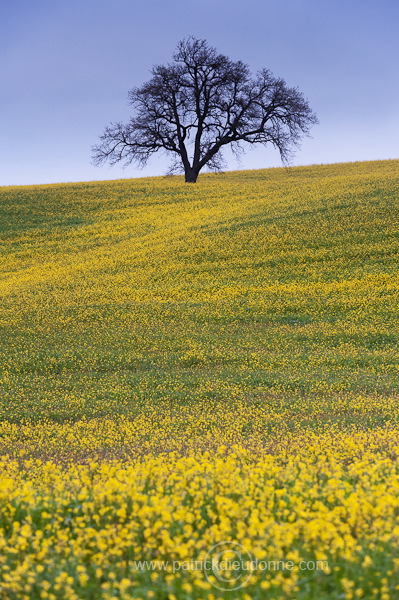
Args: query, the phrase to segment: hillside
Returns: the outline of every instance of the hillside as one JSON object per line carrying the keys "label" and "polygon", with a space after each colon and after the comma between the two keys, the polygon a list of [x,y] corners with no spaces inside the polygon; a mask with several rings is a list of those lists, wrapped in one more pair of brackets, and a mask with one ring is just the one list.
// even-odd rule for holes
{"label": "hillside", "polygon": [[[302,599],[353,598],[353,590],[362,588],[364,597],[393,598],[399,582],[393,556],[399,528],[399,468],[397,463],[399,431],[399,323],[397,318],[399,290],[399,160],[204,174],[196,185],[187,185],[178,177],[0,188],[0,447],[6,499],[1,547],[12,570],[23,555],[27,567],[5,577],[1,588],[10,599],[51,597],[40,595],[42,576],[54,598],[198,598],[232,597],[230,592],[197,575],[160,573],[154,589],[149,572],[137,574],[132,559],[201,557],[214,544],[234,539],[259,559],[265,554],[265,542],[279,556],[330,561],[323,574],[263,574],[237,592],[237,598],[267,598]],[[43,576],[34,570],[37,547],[48,558]],[[366,555],[374,562],[373,572],[366,571]],[[381,574],[391,570],[392,579],[381,583]],[[36,547],[22,541],[37,534]],[[55,545],[44,544],[47,529]]]}
{"label": "hillside", "polygon": [[398,392],[397,348],[398,336],[397,308],[398,284],[399,161],[389,161],[205,175],[197,186],[184,185],[179,178],[159,178],[42,186],[1,188],[1,365],[3,370],[1,414],[14,423],[25,417],[57,419],[136,414],[141,402],[192,404],[207,399],[220,403],[235,399],[298,407],[298,398],[327,395],[329,399],[358,397],[374,403],[376,395],[385,398],[375,408],[382,420],[392,417],[388,400]]}

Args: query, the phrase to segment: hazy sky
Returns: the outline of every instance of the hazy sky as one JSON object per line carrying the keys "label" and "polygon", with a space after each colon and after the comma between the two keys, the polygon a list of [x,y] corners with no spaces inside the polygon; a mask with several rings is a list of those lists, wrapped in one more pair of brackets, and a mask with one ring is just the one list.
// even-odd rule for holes
{"label": "hazy sky", "polygon": [[[155,155],[145,170],[105,166],[98,168],[91,165],[91,146],[98,141],[98,136],[110,121],[126,120],[129,115],[127,90],[148,80],[151,66],[169,61],[178,41],[190,35],[204,39],[234,60],[244,60],[254,71],[264,67],[301,90],[318,116],[320,124],[312,129],[312,139],[305,139],[293,162],[297,165],[362,160],[398,158],[399,151],[399,0],[0,0],[0,185],[111,179],[164,174],[168,163],[166,158]],[[261,168],[280,165],[278,152],[261,148],[248,150],[240,165],[229,159],[229,168]]]}

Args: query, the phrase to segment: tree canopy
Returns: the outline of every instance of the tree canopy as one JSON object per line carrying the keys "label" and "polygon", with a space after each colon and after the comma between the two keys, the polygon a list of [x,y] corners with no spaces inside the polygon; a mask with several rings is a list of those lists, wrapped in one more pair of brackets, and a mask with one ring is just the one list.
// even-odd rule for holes
{"label": "tree canopy", "polygon": [[129,91],[129,103],[135,112],[126,124],[119,122],[111,123],[100,137],[100,143],[93,148],[93,162],[98,165],[108,162],[114,164],[121,162],[125,165],[135,163],[139,166],[145,166],[149,158],[158,151],[165,151],[173,156],[171,172],[184,171],[186,182],[196,182],[199,172],[206,166],[211,169],[220,170],[223,164],[222,149],[228,144],[237,155],[248,144],[272,145],[279,151],[283,162],[287,162],[303,136],[309,134],[311,126],[318,122],[307,101],[297,88],[289,88],[283,79],[274,77],[268,69],[262,69],[253,77],[247,65],[219,53],[205,41],[191,37],[179,42],[171,64],[153,66],[151,79],[140,87],[136,87]]}

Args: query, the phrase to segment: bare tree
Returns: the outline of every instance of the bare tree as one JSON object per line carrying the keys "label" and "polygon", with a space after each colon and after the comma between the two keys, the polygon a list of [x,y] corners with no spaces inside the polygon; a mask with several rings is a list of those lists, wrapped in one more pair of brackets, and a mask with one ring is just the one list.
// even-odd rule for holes
{"label": "bare tree", "polygon": [[100,139],[101,143],[93,148],[93,162],[98,165],[108,161],[111,165],[121,161],[126,165],[133,162],[143,167],[151,155],[161,150],[172,154],[174,158],[171,173],[183,167],[186,182],[196,183],[199,172],[205,166],[218,171],[223,165],[221,149],[228,144],[236,154],[242,151],[242,144],[270,144],[279,150],[283,162],[287,162],[303,135],[308,135],[311,126],[319,121],[297,88],[289,88],[283,79],[277,79],[265,68],[252,77],[248,67],[240,61],[234,62],[208,45],[206,41],[191,37],[178,44],[172,63],[156,66],[152,69],[152,78],[141,87],[133,88],[129,93],[129,103],[135,110],[135,114],[127,124],[113,123],[106,128]]}

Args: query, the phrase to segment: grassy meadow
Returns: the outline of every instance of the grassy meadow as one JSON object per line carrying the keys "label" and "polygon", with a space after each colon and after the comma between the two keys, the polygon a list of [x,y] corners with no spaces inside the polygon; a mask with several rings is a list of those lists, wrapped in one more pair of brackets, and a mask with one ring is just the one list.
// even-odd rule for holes
{"label": "grassy meadow", "polygon": [[[0,188],[0,599],[185,600],[351,600],[356,598],[387,600],[399,598],[399,352],[399,274],[399,160],[204,174],[194,186],[176,177]],[[230,559],[244,555],[247,559],[232,567]]]}

